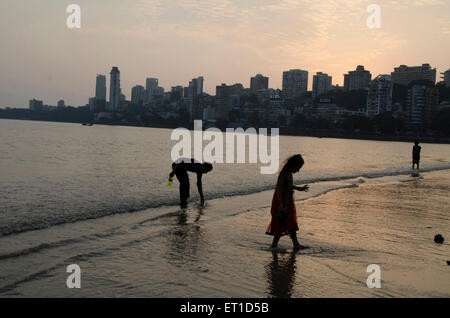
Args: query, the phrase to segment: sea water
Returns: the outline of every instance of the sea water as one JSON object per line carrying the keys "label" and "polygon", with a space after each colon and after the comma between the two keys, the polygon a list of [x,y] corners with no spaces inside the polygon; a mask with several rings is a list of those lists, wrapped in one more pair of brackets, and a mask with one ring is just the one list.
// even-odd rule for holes
{"label": "sea water", "polygon": [[[277,175],[260,175],[259,164],[214,164],[214,170],[203,177],[203,189],[207,203],[205,208],[199,207],[194,178],[191,183],[191,203],[186,211],[178,208],[178,184],[175,178],[173,188],[167,188],[168,175],[171,169],[171,129],[104,126],[85,127],[79,124],[0,120],[0,296],[78,296],[227,297],[371,295],[365,286],[365,267],[371,262],[381,262],[387,257],[413,259],[430,258],[438,263],[446,250],[435,251],[435,245],[418,249],[428,254],[414,254],[413,247],[425,242],[424,233],[448,228],[448,201],[439,201],[445,189],[429,186],[422,179],[425,171],[445,172],[450,166],[450,149],[448,145],[422,144],[421,174],[411,174],[411,143],[280,136],[280,158],[301,152],[306,164],[295,177],[296,184],[310,184],[310,193],[296,193],[301,243],[311,246],[310,255],[296,260],[289,252],[289,240],[282,240],[279,255],[269,251],[270,239],[264,233],[270,217],[270,203]],[[82,289],[77,293],[67,289],[65,268],[71,264],[80,264],[83,275]],[[429,230],[423,219],[415,219],[415,223],[423,227],[419,240],[410,233],[412,225],[390,215],[398,213],[425,214],[429,221]],[[347,207],[341,209],[335,190],[369,189],[378,183],[383,186],[367,192],[350,192],[344,201]],[[397,193],[389,202],[400,205],[389,207],[380,191],[396,193],[397,186],[386,186],[404,181],[411,187]],[[400,296],[417,295],[397,286],[377,296]],[[302,268],[301,287],[291,282],[293,274],[291,266]],[[400,238],[410,242],[405,252],[403,246],[386,244]],[[361,271],[357,278],[346,272],[346,268]],[[419,295],[442,295],[432,289]],[[423,209],[433,205],[432,213]],[[324,276],[315,276],[318,268]],[[411,268],[422,269],[416,262]],[[329,278],[338,277],[330,283]]]}

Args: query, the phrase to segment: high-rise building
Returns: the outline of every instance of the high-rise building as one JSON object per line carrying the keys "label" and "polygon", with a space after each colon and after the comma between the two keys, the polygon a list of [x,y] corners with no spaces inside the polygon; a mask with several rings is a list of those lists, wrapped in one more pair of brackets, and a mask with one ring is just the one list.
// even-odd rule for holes
{"label": "high-rise building", "polygon": [[160,97],[164,95],[164,88],[160,86],[157,86],[157,87],[153,89],[153,94],[151,95],[156,96]]}
{"label": "high-rise building", "polygon": [[108,111],[119,111],[120,107],[121,88],[120,85],[120,72],[118,68],[119,67],[113,67],[110,73],[110,92],[109,107]]}
{"label": "high-rise building", "polygon": [[43,101],[38,100],[34,99],[33,99],[29,101],[29,106],[30,110],[33,110],[38,111],[43,109]]}
{"label": "high-rise building", "polygon": [[133,87],[131,93],[131,103],[134,105],[142,105],[143,101],[144,103],[145,93],[145,89],[144,87],[140,85],[137,85]]}
{"label": "high-rise building", "polygon": [[96,97],[92,97],[88,99],[90,100],[89,101],[88,106],[89,104],[89,109],[91,112],[95,112],[95,109]]}
{"label": "high-rise building", "polygon": [[244,94],[244,88],[242,84],[241,83],[237,83],[229,86],[230,94],[231,95],[235,95],[240,96]]}
{"label": "high-rise building", "polygon": [[96,85],[95,98],[98,100],[106,100],[106,76],[98,74],[96,78]]}
{"label": "high-rise building", "polygon": [[158,79],[156,78],[147,78],[146,81],[146,90],[145,95],[146,93],[145,102],[148,103],[152,100],[152,99],[155,94],[155,91],[158,87]]}
{"label": "high-rise building", "polygon": [[398,67],[394,68],[394,72],[391,73],[392,80],[394,84],[398,84],[406,86],[415,80],[427,80],[435,84],[436,80],[436,69],[431,68],[430,64],[422,64],[422,66],[414,66],[410,67],[405,65],[401,65]]}
{"label": "high-rise building", "polygon": [[439,91],[435,86],[427,85],[413,85],[408,90],[408,94],[406,106],[406,121],[408,127],[418,130],[426,131],[430,126],[433,115],[436,114],[439,109]]}
{"label": "high-rise building", "polygon": [[355,71],[349,71],[348,74],[344,74],[344,90],[347,91],[357,90],[364,89],[368,89],[371,81],[371,75],[370,71],[364,69],[364,66],[360,65],[358,65]]}
{"label": "high-rise building", "polygon": [[368,117],[373,117],[383,113],[392,111],[392,100],[393,84],[390,75],[378,75],[371,83],[368,91],[367,102],[367,106],[366,113]]}
{"label": "high-rise building", "polygon": [[445,84],[445,85],[447,88],[450,87],[450,69],[440,74],[442,75],[441,77],[443,80]]}
{"label": "high-rise building", "polygon": [[255,75],[257,76],[251,77],[250,84],[250,89],[252,93],[256,93],[258,90],[262,89],[266,89],[268,88],[269,78],[264,76],[260,74]]}
{"label": "high-rise building", "polygon": [[203,76],[199,76],[198,78],[197,76],[197,95],[199,95],[203,94],[203,88],[204,78]]}
{"label": "high-rise building", "polygon": [[106,94],[107,90],[106,85],[106,76],[98,74],[96,78],[95,100],[94,112],[95,111],[104,111],[106,106]]}
{"label": "high-rise building", "polygon": [[173,93],[177,93],[181,99],[183,97],[183,93],[184,91],[183,86],[178,85],[180,86],[175,86],[171,88],[171,92]]}
{"label": "high-rise building", "polygon": [[189,84],[189,100],[190,104],[189,105],[189,110],[190,116],[192,121],[198,119],[202,119],[203,117],[203,105],[202,101],[203,87],[203,77],[199,77],[191,80]]}
{"label": "high-rise building", "polygon": [[325,73],[319,72],[317,72],[317,74],[313,76],[313,81],[312,96],[315,97],[319,96],[322,94],[326,93],[331,90],[332,86],[332,77]]}
{"label": "high-rise building", "polygon": [[308,71],[297,69],[287,71],[283,72],[282,90],[284,99],[291,99],[295,97],[300,96],[307,91],[308,83]]}
{"label": "high-rise building", "polygon": [[158,87],[158,79],[156,78],[147,78],[146,81],[146,90],[151,93],[154,88]]}
{"label": "high-rise building", "polygon": [[216,86],[215,108],[215,112],[216,120],[229,120],[229,107],[228,103],[230,94],[229,92],[229,88],[230,87],[225,84],[220,85],[222,86]]}

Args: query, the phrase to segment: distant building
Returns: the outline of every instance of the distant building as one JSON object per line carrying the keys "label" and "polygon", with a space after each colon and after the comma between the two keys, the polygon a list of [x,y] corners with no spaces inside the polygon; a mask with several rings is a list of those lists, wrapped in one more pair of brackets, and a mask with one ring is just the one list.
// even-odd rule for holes
{"label": "distant building", "polygon": [[269,88],[270,89],[262,89],[257,91],[256,95],[258,99],[259,103],[263,103],[270,100],[281,100],[280,96],[281,94],[280,90],[277,89],[277,90]]}
{"label": "distant building", "polygon": [[340,84],[335,84],[337,85],[331,85],[331,89],[329,90],[338,91],[343,91],[344,89],[344,87],[339,85]]}
{"label": "distant building", "polygon": [[95,98],[98,100],[106,100],[106,76],[98,74],[96,78],[96,83]]}
{"label": "distant building", "polygon": [[229,86],[230,94],[231,95],[236,95],[240,96],[244,94],[245,90],[242,84],[241,83],[237,83]]}
{"label": "distant building", "polygon": [[360,65],[353,71],[349,71],[347,75],[346,73],[344,76],[344,90],[347,91],[357,90],[364,89],[368,89],[371,79],[371,75],[370,71],[364,69],[364,66]]}
{"label": "distant building", "polygon": [[109,107],[108,111],[119,111],[120,107],[121,88],[120,85],[120,72],[118,68],[119,67],[113,67],[110,73],[110,92]]}
{"label": "distant building", "polygon": [[260,74],[255,75],[257,76],[251,77],[250,84],[250,89],[252,93],[256,93],[258,90],[262,89],[266,89],[268,88],[269,78],[264,76]]}
{"label": "distant building", "polygon": [[445,84],[445,85],[447,88],[450,87],[450,69],[440,74],[442,75],[441,77],[443,80]]}
{"label": "distant building", "polygon": [[203,117],[203,108],[201,102],[201,97],[203,88],[203,77],[199,77],[191,80],[189,84],[190,100],[189,111],[191,119],[191,121],[193,121],[197,119],[202,119]]}
{"label": "distant building", "polygon": [[146,89],[148,92],[152,92],[157,86],[158,88],[158,79],[156,78],[147,78],[146,81]]}
{"label": "distant building", "polygon": [[321,97],[318,101],[316,109],[316,113],[317,117],[325,119],[331,122],[335,121],[336,117],[337,105],[333,102],[332,98],[326,97]]}
{"label": "distant building", "polygon": [[91,112],[95,112],[95,105],[96,99],[95,97],[91,97],[90,99],[89,97],[89,104],[88,102],[89,109]]}
{"label": "distant building", "polygon": [[406,123],[408,127],[417,130],[426,131],[430,126],[433,115],[439,110],[439,92],[437,88],[433,86],[423,85],[414,85],[408,89],[408,94],[405,112],[406,112]]}
{"label": "distant building", "polygon": [[368,91],[367,102],[367,106],[366,111],[368,117],[373,117],[385,112],[392,112],[392,98],[393,86],[392,81],[390,75],[378,75],[371,83]]}
{"label": "distant building", "polygon": [[422,66],[415,66],[409,67],[405,65],[401,65],[398,67],[394,68],[394,72],[391,73],[392,81],[394,84],[398,84],[406,86],[415,80],[427,80],[435,84],[436,80],[436,69],[431,68],[430,64],[422,64]]}
{"label": "distant building", "polygon": [[312,95],[314,98],[321,95],[322,94],[326,93],[331,90],[332,86],[332,77],[327,74],[321,72],[317,72],[316,75],[313,76],[313,80]]}
{"label": "distant building", "polygon": [[158,81],[160,81],[156,78],[147,78],[146,81],[145,94],[145,98],[144,102],[146,103],[150,103],[152,99],[155,94],[155,90],[157,90],[159,86],[158,85]]}
{"label": "distant building", "polygon": [[203,94],[203,90],[204,78],[203,76],[198,76],[196,80],[197,80],[197,95],[199,95]]}
{"label": "distant building", "polygon": [[283,72],[282,88],[283,94],[284,99],[291,99],[297,96],[300,96],[307,91],[308,83],[308,71],[297,69],[292,70]]}
{"label": "distant building", "polygon": [[104,111],[106,107],[106,95],[107,91],[106,84],[106,76],[98,74],[96,78],[95,100],[95,111],[98,112]]}
{"label": "distant building", "polygon": [[183,96],[183,90],[184,92],[183,86],[179,86],[181,85],[177,86],[171,87],[171,93],[175,93],[179,94],[179,97],[182,98]]}
{"label": "distant building", "polygon": [[160,86],[157,86],[157,87],[153,89],[152,94],[152,96],[162,97],[164,93],[164,88]]}
{"label": "distant building", "polygon": [[57,103],[57,107],[60,108],[64,108],[65,107],[65,103],[64,100],[59,100]]}
{"label": "distant building", "polygon": [[145,89],[144,87],[140,85],[137,85],[133,87],[131,93],[131,103],[134,105],[142,105],[144,101],[145,95]]}
{"label": "distant building", "polygon": [[43,109],[43,101],[38,100],[34,99],[33,99],[29,101],[29,106],[30,110],[37,111],[39,111]]}
{"label": "distant building", "polygon": [[215,116],[215,108],[214,108],[209,105],[209,106],[204,108],[203,111],[203,120],[206,121],[214,122],[216,117]]}
{"label": "distant building", "polygon": [[119,108],[120,110],[122,106],[125,105],[126,101],[126,97],[124,93],[123,95],[121,92],[120,97],[120,101],[119,106],[120,104]]}
{"label": "distant building", "polygon": [[220,85],[222,86],[216,86],[215,110],[216,121],[217,120],[224,120],[228,121],[229,119],[229,105],[228,105],[230,93],[228,88],[230,87],[225,84]]}

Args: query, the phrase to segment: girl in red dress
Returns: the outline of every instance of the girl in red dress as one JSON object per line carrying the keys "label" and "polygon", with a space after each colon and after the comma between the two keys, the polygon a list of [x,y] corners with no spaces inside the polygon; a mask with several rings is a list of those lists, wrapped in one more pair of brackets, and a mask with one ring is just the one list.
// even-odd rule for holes
{"label": "girl in red dress", "polygon": [[267,229],[266,234],[274,236],[271,248],[276,248],[279,240],[281,236],[289,234],[292,241],[294,250],[299,250],[302,246],[298,243],[296,232],[299,230],[297,222],[296,209],[293,194],[294,190],[301,191],[309,191],[309,186],[307,185],[300,187],[293,185],[293,174],[299,171],[305,163],[300,153],[289,158],[284,165],[278,177],[278,179],[272,202],[271,211],[272,219]]}

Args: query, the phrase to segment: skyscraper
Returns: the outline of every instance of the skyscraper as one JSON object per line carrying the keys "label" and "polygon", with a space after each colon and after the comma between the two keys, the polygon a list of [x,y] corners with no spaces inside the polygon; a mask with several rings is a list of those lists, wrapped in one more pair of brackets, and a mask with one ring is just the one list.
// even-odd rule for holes
{"label": "skyscraper", "polygon": [[94,109],[96,111],[103,111],[105,110],[106,102],[106,76],[98,74],[96,78],[95,102],[95,106]]}
{"label": "skyscraper", "polygon": [[153,92],[151,91],[157,87],[158,87],[158,79],[156,78],[147,78],[146,81],[146,90],[151,93]]}
{"label": "skyscraper", "polygon": [[134,105],[142,105],[145,95],[145,89],[144,87],[140,85],[137,85],[133,87],[131,93],[131,103]]}
{"label": "skyscraper", "polygon": [[183,86],[174,86],[171,88],[171,92],[174,93],[178,94],[178,95],[181,99],[183,96],[183,91],[184,93]]}
{"label": "skyscraper", "polygon": [[445,85],[447,88],[450,87],[450,69],[440,74],[443,76],[441,77],[443,80],[445,84]]}
{"label": "skyscraper", "polygon": [[383,113],[392,111],[392,100],[393,84],[390,75],[378,75],[371,83],[369,89],[367,99],[367,107],[366,112],[368,117],[373,117]]}
{"label": "skyscraper", "polygon": [[118,68],[119,67],[113,67],[110,73],[110,92],[109,107],[108,111],[118,111],[120,107],[120,97],[121,93],[120,82],[120,72]]}
{"label": "skyscraper", "polygon": [[405,65],[401,65],[398,67],[394,68],[394,72],[391,73],[392,80],[394,84],[398,84],[406,86],[410,83],[415,80],[427,80],[435,84],[436,80],[436,69],[431,68],[430,64],[422,64],[422,66],[414,66],[410,67]]}
{"label": "skyscraper", "polygon": [[229,109],[228,105],[229,97],[229,88],[230,87],[225,84],[220,85],[222,86],[216,86],[215,108],[215,112],[216,120],[228,120],[229,118]]}
{"label": "skyscraper", "polygon": [[355,71],[349,71],[348,74],[344,74],[344,90],[347,91],[364,89],[368,89],[371,79],[371,75],[370,71],[364,69],[364,66],[360,65],[358,65]]}
{"label": "skyscraper", "polygon": [[203,76],[199,76],[198,78],[197,76],[197,95],[199,95],[203,94],[203,88],[204,78]]}
{"label": "skyscraper", "polygon": [[283,97],[286,99],[291,99],[297,96],[301,96],[305,92],[307,91],[308,83],[308,71],[297,69],[292,70],[283,72],[283,83],[282,81]]}
{"label": "skyscraper", "polygon": [[252,93],[256,93],[258,90],[263,89],[268,89],[268,86],[269,78],[264,76],[260,74],[255,75],[257,76],[251,77],[250,84],[250,90]]}
{"label": "skyscraper", "polygon": [[313,76],[313,80],[312,97],[316,97],[331,90],[332,84],[332,77],[327,74],[321,72],[317,72],[317,74]]}
{"label": "skyscraper", "polygon": [[145,102],[147,103],[151,101],[154,94],[154,91],[157,89],[158,85],[158,79],[156,78],[147,78],[146,81],[146,90],[145,95],[146,93]]}
{"label": "skyscraper", "polygon": [[89,104],[88,102],[89,108],[89,109],[91,112],[95,112],[95,107],[96,99],[95,97],[91,97],[90,99],[89,97]]}

